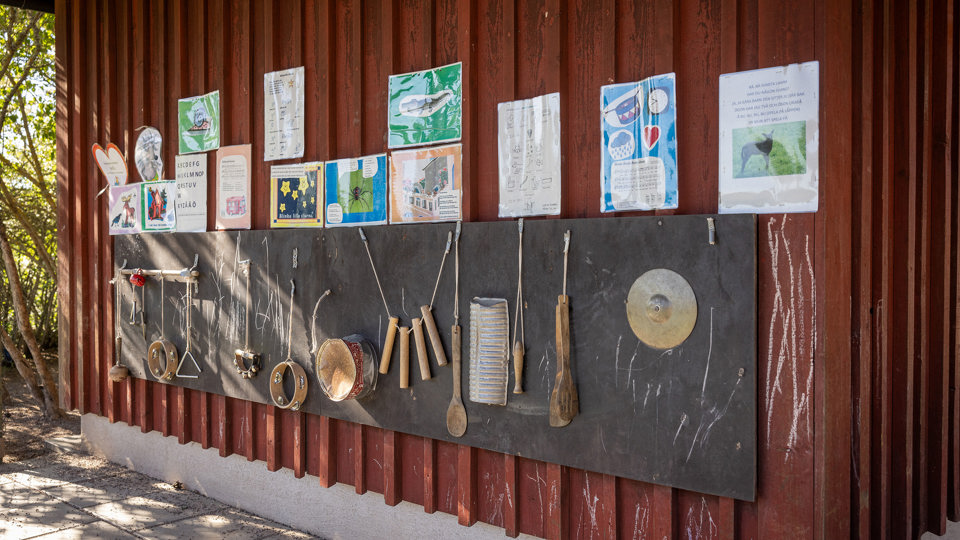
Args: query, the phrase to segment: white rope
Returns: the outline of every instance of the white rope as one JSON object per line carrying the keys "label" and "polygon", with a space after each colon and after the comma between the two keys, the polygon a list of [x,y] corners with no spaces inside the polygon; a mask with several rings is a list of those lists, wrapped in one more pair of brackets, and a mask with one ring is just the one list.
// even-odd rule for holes
{"label": "white rope", "polygon": [[290,306],[288,324],[288,333],[287,337],[288,341],[288,350],[286,360],[290,362],[292,355],[292,330],[293,302],[295,287],[294,281],[291,279],[290,281],[291,285],[290,302]]}
{"label": "white rope", "polygon": [[521,217],[518,225],[519,231],[518,266],[518,283],[514,327],[514,336],[513,345],[516,346],[518,334],[518,329],[520,329],[521,341],[523,343],[522,316],[522,271],[523,249],[523,220]]}
{"label": "white rope", "polygon": [[442,258],[440,267],[431,299],[430,306],[431,311],[432,309],[436,294],[446,258],[450,250],[451,244],[452,235],[452,231],[448,232],[448,236],[446,245],[444,253]]}
{"label": "white rope", "polygon": [[372,258],[367,239],[362,229],[363,228],[358,228],[360,234],[363,241],[370,264],[375,276],[376,281],[385,309],[388,318],[391,317],[390,313],[380,281]]}

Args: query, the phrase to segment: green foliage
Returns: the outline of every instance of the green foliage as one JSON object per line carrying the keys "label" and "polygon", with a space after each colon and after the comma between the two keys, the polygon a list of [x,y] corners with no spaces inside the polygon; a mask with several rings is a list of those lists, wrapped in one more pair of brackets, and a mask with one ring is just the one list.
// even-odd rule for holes
{"label": "green foliage", "polygon": [[[56,347],[57,337],[56,270],[57,213],[56,202],[56,154],[54,16],[0,5],[0,218],[6,226],[8,237],[16,259],[23,291],[40,346],[44,348]],[[16,340],[20,339],[13,312],[8,276],[3,271],[0,295],[0,322]]]}

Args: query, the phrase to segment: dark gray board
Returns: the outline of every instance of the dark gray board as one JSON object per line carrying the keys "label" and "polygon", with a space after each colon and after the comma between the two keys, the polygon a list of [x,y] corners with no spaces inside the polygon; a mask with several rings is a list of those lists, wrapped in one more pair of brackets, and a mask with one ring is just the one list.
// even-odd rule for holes
{"label": "dark gray board", "polygon": [[[375,392],[360,401],[333,403],[319,391],[311,355],[311,314],[322,291],[333,290],[317,309],[316,341],[360,333],[381,349],[388,319],[356,228],[157,234],[115,237],[115,261],[133,267],[178,269],[190,265],[198,253],[201,276],[193,310],[193,351],[204,370],[199,379],[175,379],[174,384],[268,404],[268,371],[286,357],[290,280],[295,279],[292,356],[310,375],[310,391],[303,409],[312,413],[644,481],[747,500],[755,498],[756,442],[756,217],[724,215],[526,221],[524,235],[524,276],[526,359],[523,395],[509,394],[506,408],[469,402],[469,301],[476,296],[507,298],[512,325],[515,306],[517,269],[517,227],[515,222],[464,223],[460,249],[460,323],[463,333],[463,391],[470,424],[463,438],[449,437],[444,420],[452,391],[451,366],[438,367],[430,351],[433,379],[421,382],[411,335],[411,389],[398,388],[399,346],[395,346],[390,372],[380,378]],[[365,227],[390,310],[407,326],[430,298],[451,223]],[[681,273],[693,287],[699,305],[696,327],[684,343],[669,351],[651,349],[635,338],[626,319],[625,302],[630,286],[644,271],[662,267]],[[580,413],[567,428],[549,428],[548,405],[555,374],[555,308],[562,286],[563,232],[572,230],[568,277],[573,372],[579,395]],[[251,347],[262,353],[266,372],[251,381],[243,381],[232,366],[233,350],[243,343],[244,284],[237,262],[249,258],[253,261]],[[122,329],[124,358],[135,377],[145,377],[146,347],[138,326],[129,325],[131,287],[123,283]],[[433,310],[448,356],[453,318],[454,252],[450,252]],[[184,284],[166,282],[166,337],[184,351]],[[148,342],[159,337],[159,283],[150,278],[146,291]],[[709,246],[706,217],[716,219],[717,243]],[[293,268],[293,249],[297,249],[297,269]]]}

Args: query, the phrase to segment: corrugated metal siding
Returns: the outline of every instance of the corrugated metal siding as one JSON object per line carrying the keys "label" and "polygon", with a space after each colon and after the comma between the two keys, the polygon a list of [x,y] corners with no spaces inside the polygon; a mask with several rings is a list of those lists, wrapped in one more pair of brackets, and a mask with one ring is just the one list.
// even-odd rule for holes
{"label": "corrugated metal siding", "polygon": [[[319,478],[324,487],[340,482],[383,494],[387,505],[405,500],[459,516],[461,524],[483,521],[517,532],[552,537],[697,538],[910,537],[924,530],[943,531],[945,516],[960,520],[960,409],[957,326],[958,228],[958,0],[876,2],[743,0],[663,0],[652,2],[557,0],[502,2],[489,0],[385,1],[56,1],[61,360],[65,405],[189,441]],[[603,475],[140,380],[113,385],[105,377],[112,358],[111,241],[106,233],[105,200],[94,198],[102,182],[88,151],[93,142],[115,141],[124,150],[132,149],[138,125],[155,125],[168,135],[162,158],[174,164],[175,99],[220,89],[223,144],[253,143],[253,155],[262,155],[262,73],[306,65],[307,160],[347,157],[384,151],[387,75],[464,61],[464,219],[497,220],[496,103],[561,91],[564,161],[563,217],[599,216],[599,135],[596,110],[600,85],[672,71],[678,73],[680,205],[678,215],[717,211],[717,80],[720,73],[813,60],[821,60],[821,210],[816,214],[774,215],[759,218],[758,501],[746,503]],[[254,228],[268,227],[267,199],[260,196],[253,207]],[[253,171],[254,190],[266,193],[269,164]]]}

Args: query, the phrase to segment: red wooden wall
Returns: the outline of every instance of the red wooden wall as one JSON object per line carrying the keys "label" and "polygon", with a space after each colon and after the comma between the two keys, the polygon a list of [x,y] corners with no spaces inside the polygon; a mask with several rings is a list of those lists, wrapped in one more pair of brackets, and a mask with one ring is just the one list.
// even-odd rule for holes
{"label": "red wooden wall", "polygon": [[[519,532],[549,537],[698,538],[901,538],[944,529],[946,517],[960,520],[960,369],[957,364],[958,200],[958,0],[883,1],[677,0],[517,0],[158,1],[56,0],[61,371],[66,406],[190,441],[317,478],[324,487],[340,482],[383,494],[388,506],[405,500],[457,516],[465,526],[479,520]],[[680,202],[678,215],[717,211],[718,75],[728,72],[813,60],[821,61],[820,212],[759,217],[758,499],[748,503],[633,481],[140,380],[111,384],[105,375],[112,359],[111,241],[107,233],[105,200],[94,198],[103,182],[90,156],[91,143],[112,141],[129,152],[141,125],[156,125],[167,137],[162,159],[173,166],[176,98],[221,90],[222,144],[252,143],[254,156],[263,156],[262,73],[302,65],[306,67],[307,161],[340,158],[385,151],[387,75],[460,61],[464,63],[465,220],[497,220],[496,103],[552,92],[561,92],[564,184],[562,217],[598,217],[600,194],[599,86],[663,73],[677,72]],[[267,199],[255,197],[254,228],[268,227]],[[253,171],[254,192],[266,194],[269,164]]]}

